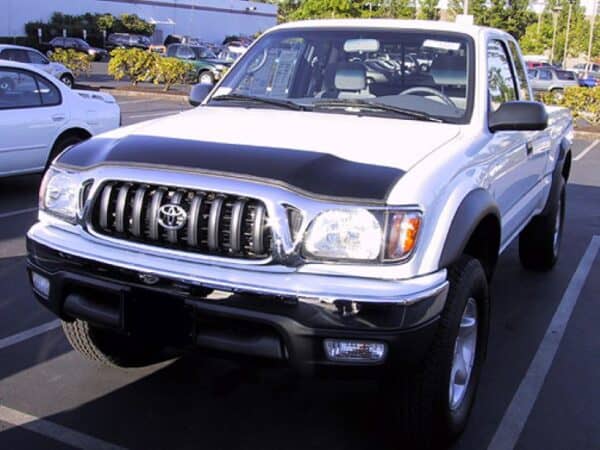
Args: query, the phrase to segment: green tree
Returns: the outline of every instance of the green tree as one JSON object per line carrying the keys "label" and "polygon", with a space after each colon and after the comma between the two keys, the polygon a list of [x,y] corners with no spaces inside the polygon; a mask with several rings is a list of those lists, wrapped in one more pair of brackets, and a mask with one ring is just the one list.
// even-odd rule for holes
{"label": "green tree", "polygon": [[140,34],[149,36],[153,34],[155,29],[155,25],[151,24],[146,21],[142,19],[136,14],[123,14],[119,16],[118,22],[127,32]]}
{"label": "green tree", "polygon": [[297,20],[320,18],[345,18],[362,17],[365,11],[365,0],[304,0],[291,16],[292,19]]}
{"label": "green tree", "polygon": [[116,19],[115,18],[112,14],[106,14],[99,16],[96,21],[96,23],[97,27],[101,30],[105,30],[110,31],[114,27]]}
{"label": "green tree", "polygon": [[417,19],[430,20],[438,20],[440,15],[439,0],[419,0],[419,6],[417,14]]}
{"label": "green tree", "polygon": [[383,8],[383,16],[392,18],[413,19],[416,17],[416,9],[413,5],[413,2],[410,0],[389,0],[388,4]]}
{"label": "green tree", "polygon": [[[487,25],[488,19],[488,9],[486,0],[469,0],[468,13],[474,16],[474,24],[481,25]],[[449,19],[454,20],[458,14],[463,14],[464,10],[464,0],[449,0],[448,7]]]}

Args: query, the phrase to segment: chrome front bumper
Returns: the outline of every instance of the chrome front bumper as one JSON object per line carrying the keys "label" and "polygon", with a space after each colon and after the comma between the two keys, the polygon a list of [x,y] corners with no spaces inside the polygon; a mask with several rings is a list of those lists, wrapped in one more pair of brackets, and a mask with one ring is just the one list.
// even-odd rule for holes
{"label": "chrome front bumper", "polygon": [[299,301],[315,304],[332,305],[340,301],[383,305],[388,306],[409,306],[433,297],[442,297],[434,304],[443,306],[448,288],[446,269],[427,275],[405,280],[376,279],[351,276],[303,273],[300,268],[290,268],[279,266],[243,266],[239,268],[226,267],[171,258],[166,256],[135,252],[69,232],[41,222],[34,225],[28,232],[29,239],[59,252],[116,267],[138,272],[140,276],[151,275],[170,280],[224,291],[295,298]]}

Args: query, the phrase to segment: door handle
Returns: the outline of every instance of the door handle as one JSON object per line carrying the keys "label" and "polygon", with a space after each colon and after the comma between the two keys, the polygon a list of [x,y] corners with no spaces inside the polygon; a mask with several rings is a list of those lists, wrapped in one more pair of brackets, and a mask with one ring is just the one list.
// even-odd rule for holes
{"label": "door handle", "polygon": [[54,122],[61,122],[65,120],[65,116],[61,114],[56,114],[51,117]]}
{"label": "door handle", "polygon": [[528,157],[529,156],[533,153],[534,147],[532,142],[530,141],[529,140],[526,144],[526,149]]}

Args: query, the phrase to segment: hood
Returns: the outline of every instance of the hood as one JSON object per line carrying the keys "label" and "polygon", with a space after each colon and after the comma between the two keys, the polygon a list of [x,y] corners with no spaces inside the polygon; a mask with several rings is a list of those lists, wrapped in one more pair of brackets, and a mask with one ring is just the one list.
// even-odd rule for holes
{"label": "hood", "polygon": [[217,59],[219,58],[214,59],[210,58],[212,59],[208,59],[202,60],[208,63],[217,65],[218,64],[226,66],[231,66],[232,62],[232,61],[227,60],[223,59]]}
{"label": "hood", "polygon": [[180,139],[261,147],[281,148],[324,153],[355,162],[390,167],[407,171],[427,155],[458,136],[461,126],[430,122],[351,115],[347,114],[302,112],[277,109],[254,109],[200,106],[193,110],[161,119],[141,123],[109,132],[104,137],[120,138],[131,134],[160,137],[176,137]]}
{"label": "hood", "polygon": [[205,106],[161,120],[156,120],[116,130],[93,138],[64,152],[58,160],[59,164],[74,168],[83,168],[106,164],[183,168],[199,172],[259,180],[280,185],[317,197],[346,201],[385,204],[391,191],[407,170],[425,156],[458,134],[458,126],[417,121],[278,110],[213,107]]}

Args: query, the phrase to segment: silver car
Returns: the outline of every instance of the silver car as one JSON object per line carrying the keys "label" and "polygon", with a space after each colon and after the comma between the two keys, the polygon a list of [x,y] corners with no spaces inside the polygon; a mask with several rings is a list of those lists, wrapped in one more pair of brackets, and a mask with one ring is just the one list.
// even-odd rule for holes
{"label": "silver car", "polygon": [[74,78],[73,74],[68,68],[61,64],[56,62],[52,62],[44,55],[36,49],[21,46],[0,44],[0,60],[6,60],[30,64],[52,75],[69,87],[72,87],[74,83]]}
{"label": "silver car", "polygon": [[571,71],[558,69],[551,67],[539,67],[528,71],[531,86],[533,91],[538,92],[544,91],[557,92],[563,91],[566,87],[575,87],[579,85],[576,74]]}

